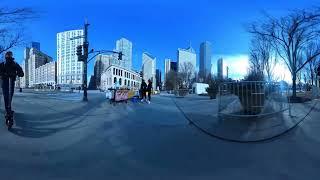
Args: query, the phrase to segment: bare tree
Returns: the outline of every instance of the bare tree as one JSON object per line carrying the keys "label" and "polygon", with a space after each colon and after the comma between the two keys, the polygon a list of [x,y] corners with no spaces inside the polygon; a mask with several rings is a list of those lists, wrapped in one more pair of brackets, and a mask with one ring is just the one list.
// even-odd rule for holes
{"label": "bare tree", "polygon": [[180,87],[178,88],[189,88],[191,84],[194,77],[195,72],[195,68],[192,63],[188,62],[185,62],[179,66],[179,71],[178,76],[181,80],[181,84],[179,84]]}
{"label": "bare tree", "polygon": [[303,50],[311,44],[319,41],[320,29],[320,13],[319,9],[314,9],[312,10],[299,10],[293,11],[287,15],[282,17],[278,18],[267,16],[267,20],[264,22],[256,23],[252,23],[249,29],[250,33],[264,37],[270,40],[270,42],[276,51],[278,56],[285,62],[292,76],[292,86],[293,92],[292,97],[295,98],[296,96],[296,88],[297,74],[300,70],[304,68],[307,63],[314,60],[320,55],[320,49],[317,49],[313,54],[308,57],[303,54]]}
{"label": "bare tree", "polygon": [[22,8],[10,9],[2,7],[0,7],[0,54],[16,46],[20,45],[23,41],[23,35],[24,25],[27,21],[36,17],[36,15],[32,9],[28,8]]}
{"label": "bare tree", "polygon": [[174,71],[171,70],[166,74],[165,85],[166,90],[175,90],[177,87],[177,73]]}
{"label": "bare tree", "polygon": [[[314,85],[314,81],[316,78],[317,74],[317,70],[320,64],[320,58],[318,55],[318,57],[313,60],[314,61],[309,61],[307,66],[305,68],[306,74],[306,78],[311,80],[311,85]],[[320,48],[319,44],[310,44],[304,51],[306,57],[309,58]]]}
{"label": "bare tree", "polygon": [[275,66],[277,62],[277,57],[269,38],[259,35],[255,35],[251,42],[250,57],[249,61],[250,61],[250,68],[251,72],[252,70],[256,72],[261,72],[267,76],[268,81],[272,81],[274,78],[273,73]]}

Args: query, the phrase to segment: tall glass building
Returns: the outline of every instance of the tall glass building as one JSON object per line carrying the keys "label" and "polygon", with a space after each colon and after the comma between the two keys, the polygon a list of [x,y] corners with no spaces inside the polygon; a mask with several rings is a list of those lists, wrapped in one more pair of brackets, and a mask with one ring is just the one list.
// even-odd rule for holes
{"label": "tall glass building", "polygon": [[170,66],[171,60],[169,59],[165,59],[165,63],[164,74],[164,82],[166,80],[167,74],[168,74],[170,70]]}
{"label": "tall glass building", "polygon": [[200,77],[203,78],[207,77],[211,72],[211,43],[207,41],[206,41],[202,43],[201,42],[200,49],[200,65],[199,67]]}
{"label": "tall glass building", "polygon": [[72,38],[85,35],[83,30],[70,30],[72,31],[67,31],[58,33],[57,36],[57,77],[58,85],[69,85],[75,87],[81,86],[83,83],[83,77],[84,73],[83,62],[78,62],[78,59],[76,53],[76,47],[83,44],[84,39],[80,38],[72,40],[70,39]]}
{"label": "tall glass building", "polygon": [[131,42],[128,40],[124,38],[120,38],[122,39],[116,41],[116,51],[121,51],[123,54],[122,61],[123,61],[125,66],[123,67],[130,70],[131,70],[132,66],[132,42]]}

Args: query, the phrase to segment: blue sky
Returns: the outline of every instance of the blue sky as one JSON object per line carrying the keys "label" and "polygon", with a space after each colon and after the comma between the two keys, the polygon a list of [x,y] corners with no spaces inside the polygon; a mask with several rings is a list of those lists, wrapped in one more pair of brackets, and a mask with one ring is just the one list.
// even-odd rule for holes
{"label": "blue sky", "polygon": [[[68,30],[77,29],[81,29],[85,18],[87,18],[91,25],[89,31],[90,46],[96,50],[103,49],[114,49],[116,39],[124,37],[133,42],[133,64],[135,69],[139,70],[141,65],[141,56],[142,52],[146,51],[157,57],[157,67],[163,71],[164,67],[164,58],[170,58],[176,61],[176,52],[177,48],[186,48],[190,42],[198,54],[200,43],[206,40],[212,42],[213,46],[212,52],[214,57],[221,56],[242,56],[248,53],[250,39],[250,35],[246,32],[245,28],[248,23],[259,19],[263,11],[273,15],[280,15],[291,9],[313,7],[311,6],[320,5],[320,0],[311,0],[307,1],[297,0],[254,0],[226,0],[222,1],[210,0],[195,0],[191,1],[185,0],[95,0],[79,0],[75,1],[67,0],[43,0],[39,1],[33,0],[1,0],[1,6],[12,7],[31,7],[39,12],[40,18],[30,23],[26,24],[26,37],[27,41],[37,41],[41,43],[41,50],[56,59],[56,33]],[[23,57],[23,47],[19,47],[14,50],[18,62],[21,62]],[[89,66],[89,73],[93,73],[93,61]],[[231,59],[236,62],[236,57]],[[197,57],[199,61],[199,53]]]}

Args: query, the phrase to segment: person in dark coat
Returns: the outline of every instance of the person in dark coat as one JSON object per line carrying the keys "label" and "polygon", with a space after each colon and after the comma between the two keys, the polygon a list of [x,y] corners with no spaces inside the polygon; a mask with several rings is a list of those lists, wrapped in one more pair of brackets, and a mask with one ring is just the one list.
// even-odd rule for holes
{"label": "person in dark coat", "polygon": [[147,87],[148,97],[148,101],[147,101],[150,105],[151,100],[151,96],[153,88],[152,86],[152,82],[149,78]]}
{"label": "person in dark coat", "polygon": [[141,102],[146,101],[146,97],[147,85],[144,79],[142,79],[142,81],[140,89],[141,98]]}
{"label": "person in dark coat", "polygon": [[23,77],[24,73],[20,65],[14,61],[13,54],[10,50],[5,55],[5,61],[0,63],[0,74],[2,81],[2,88],[5,106],[6,113],[6,117],[11,116],[12,116],[14,111],[12,111],[11,105],[14,92],[16,77]]}

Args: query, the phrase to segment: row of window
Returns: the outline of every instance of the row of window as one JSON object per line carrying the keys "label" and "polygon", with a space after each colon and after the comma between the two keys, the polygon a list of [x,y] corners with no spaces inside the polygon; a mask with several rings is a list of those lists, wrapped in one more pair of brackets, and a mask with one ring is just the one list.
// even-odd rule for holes
{"label": "row of window", "polygon": [[63,75],[61,78],[61,81],[64,81],[65,79],[68,80],[77,80],[75,79],[80,80],[81,78],[81,76],[77,76],[76,77],[74,76],[73,76],[69,77],[71,76],[66,76],[66,79]]}
{"label": "row of window", "polygon": [[119,85],[121,86],[123,86],[121,85],[134,87],[139,84],[134,81],[132,81],[125,79],[124,82],[122,78],[117,79],[117,77],[114,77],[113,81],[112,83],[111,78],[107,79],[107,80],[106,84],[109,85],[113,85],[117,82],[119,82]]}
{"label": "row of window", "polygon": [[122,76],[124,75],[125,78],[129,78],[135,80],[136,78],[136,76],[135,75],[130,73],[131,72],[124,71],[123,73],[123,70],[115,68],[113,68],[113,75]]}

